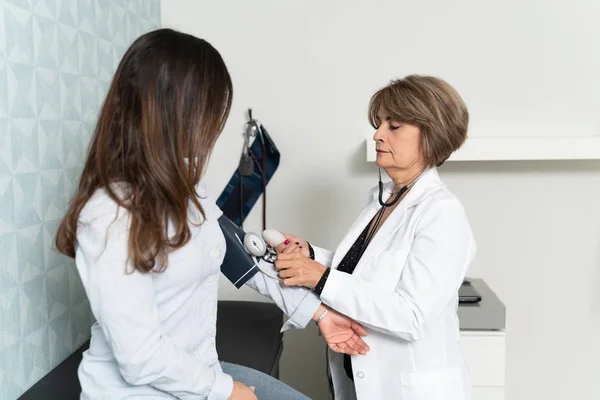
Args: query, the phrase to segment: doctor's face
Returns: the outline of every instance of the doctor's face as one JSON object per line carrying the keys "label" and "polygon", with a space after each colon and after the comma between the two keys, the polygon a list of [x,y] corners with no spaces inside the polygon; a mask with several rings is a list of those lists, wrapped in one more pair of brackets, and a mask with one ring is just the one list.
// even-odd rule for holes
{"label": "doctor's face", "polygon": [[385,169],[388,174],[397,171],[405,171],[422,168],[424,160],[421,150],[421,134],[420,130],[417,126],[392,120],[385,110],[379,109],[378,116],[379,125],[373,137],[376,142],[377,157],[376,162],[379,167]]}

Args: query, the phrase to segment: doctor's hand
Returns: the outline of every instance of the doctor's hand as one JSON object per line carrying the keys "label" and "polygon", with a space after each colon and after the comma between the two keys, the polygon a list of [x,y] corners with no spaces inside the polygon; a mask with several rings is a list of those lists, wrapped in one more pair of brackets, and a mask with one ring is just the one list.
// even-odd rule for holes
{"label": "doctor's hand", "polygon": [[317,285],[327,268],[318,262],[313,260],[299,252],[278,254],[275,262],[275,266],[279,272],[279,276],[282,280],[283,286],[301,286],[313,288]]}
{"label": "doctor's hand", "polygon": [[275,249],[278,254],[285,253],[289,253],[298,252],[309,258],[310,253],[309,248],[307,241],[299,237],[290,234],[282,233],[287,240],[275,248]]}
{"label": "doctor's hand", "polygon": [[[328,309],[328,312],[323,320],[319,322],[318,327],[326,341],[330,349],[335,352],[344,353],[351,355],[364,355],[370,350],[369,346],[365,343],[361,336],[367,336],[367,332],[362,325],[344,315],[339,313],[332,309]],[[326,308],[322,304],[313,317],[314,321],[319,317]]]}

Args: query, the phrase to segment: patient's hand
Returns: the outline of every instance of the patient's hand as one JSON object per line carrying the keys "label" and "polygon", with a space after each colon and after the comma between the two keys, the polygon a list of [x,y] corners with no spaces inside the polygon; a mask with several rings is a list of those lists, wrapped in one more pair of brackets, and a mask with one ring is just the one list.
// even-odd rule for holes
{"label": "patient's hand", "polygon": [[[367,336],[367,332],[360,324],[344,315],[339,313],[330,308],[326,316],[318,325],[319,328],[331,350],[340,353],[355,355],[359,354],[364,355],[370,350],[369,346],[365,343],[361,336]],[[320,316],[326,308],[322,305],[315,315]]]}
{"label": "patient's hand", "polygon": [[227,400],[259,400],[255,394],[255,387],[248,387],[244,384],[240,382],[234,381],[233,390],[231,395]]}

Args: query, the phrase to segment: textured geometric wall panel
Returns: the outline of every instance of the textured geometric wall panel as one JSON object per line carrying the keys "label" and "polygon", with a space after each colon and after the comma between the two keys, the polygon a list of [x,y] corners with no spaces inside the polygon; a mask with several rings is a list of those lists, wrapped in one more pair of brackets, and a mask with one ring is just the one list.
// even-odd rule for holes
{"label": "textured geometric wall panel", "polygon": [[129,44],[142,33],[160,27],[160,0],[0,0],[0,400],[11,400],[16,398],[89,338],[89,331],[93,318],[73,262],[53,251],[53,238],[81,170],[86,149],[101,104],[117,64]]}

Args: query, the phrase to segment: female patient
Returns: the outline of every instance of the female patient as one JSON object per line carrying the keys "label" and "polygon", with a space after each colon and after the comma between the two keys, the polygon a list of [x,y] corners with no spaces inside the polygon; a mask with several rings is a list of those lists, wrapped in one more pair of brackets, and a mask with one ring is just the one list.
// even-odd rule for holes
{"label": "female patient", "polygon": [[[74,258],[97,322],[93,325],[91,343],[79,368],[83,399],[166,398],[231,400],[262,399],[307,399],[303,395],[274,379],[244,367],[218,362],[215,344],[218,277],[225,250],[225,241],[217,221],[221,213],[200,182],[210,153],[225,123],[232,102],[232,85],[228,71],[219,53],[206,41],[182,33],[164,29],[141,36],[127,51],[118,67],[102,108],[78,188],[57,233],[56,244],[59,251]],[[275,281],[261,283],[259,275],[250,284],[265,295],[280,290],[273,300],[290,316],[289,324],[300,328],[317,318],[319,303],[309,299],[303,312],[295,309],[308,292],[304,288],[288,293]],[[350,322],[338,314],[320,323],[326,338],[357,344],[349,333]],[[256,395],[253,389],[238,381],[256,386]]]}

